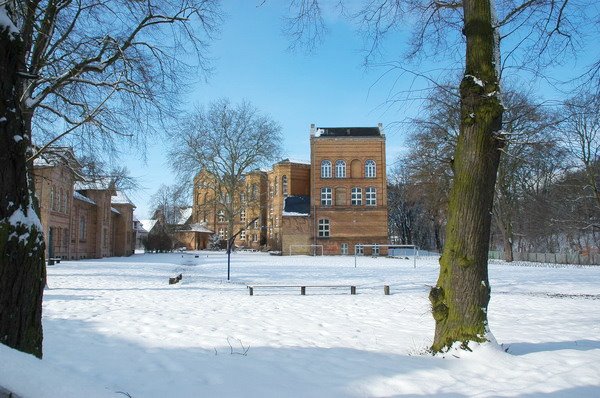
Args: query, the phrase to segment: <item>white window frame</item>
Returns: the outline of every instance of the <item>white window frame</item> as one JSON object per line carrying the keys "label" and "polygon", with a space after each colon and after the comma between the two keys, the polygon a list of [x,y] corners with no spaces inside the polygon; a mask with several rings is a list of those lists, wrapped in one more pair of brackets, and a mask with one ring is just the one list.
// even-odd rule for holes
{"label": "white window frame", "polygon": [[377,191],[375,187],[367,187],[365,191],[366,205],[369,206],[376,206],[377,204]]}
{"label": "white window frame", "polygon": [[225,232],[223,228],[219,228],[218,233],[219,237],[221,240],[225,239]]}
{"label": "white window frame", "polygon": [[240,240],[241,240],[245,241],[246,239],[246,231],[244,230],[243,229],[240,233]]}
{"label": "white window frame", "polygon": [[375,178],[376,176],[376,163],[375,161],[370,159],[365,162],[365,178]]}
{"label": "white window frame", "polygon": [[246,220],[246,213],[245,209],[243,210],[241,210],[240,216],[240,220],[241,222],[245,222]]}
{"label": "white window frame", "polygon": [[364,253],[364,246],[362,244],[358,244],[356,245],[355,246],[355,255],[363,255]]}
{"label": "white window frame", "polygon": [[321,163],[321,178],[331,178],[332,176],[332,164],[330,160],[323,160]]}
{"label": "white window frame", "polygon": [[225,212],[223,210],[219,210],[217,214],[218,220],[218,222],[225,222]]}
{"label": "white window frame", "polygon": [[330,225],[330,220],[328,219],[319,219],[318,222],[318,237],[321,238],[328,238],[331,236]]}
{"label": "white window frame", "polygon": [[341,254],[344,255],[348,255],[348,247],[349,247],[348,243],[342,243],[341,246]]}
{"label": "white window frame", "polygon": [[380,248],[378,244],[374,244],[372,247],[372,256],[379,256],[380,254]]}
{"label": "white window frame", "polygon": [[362,188],[358,187],[353,187],[351,191],[351,205],[356,206],[361,206],[362,204]]}
{"label": "white window frame", "polygon": [[332,188],[328,187],[325,187],[321,188],[321,206],[332,206],[333,201],[332,198]]}
{"label": "white window frame", "polygon": [[343,160],[337,160],[335,165],[336,173],[336,178],[346,178],[346,162]]}

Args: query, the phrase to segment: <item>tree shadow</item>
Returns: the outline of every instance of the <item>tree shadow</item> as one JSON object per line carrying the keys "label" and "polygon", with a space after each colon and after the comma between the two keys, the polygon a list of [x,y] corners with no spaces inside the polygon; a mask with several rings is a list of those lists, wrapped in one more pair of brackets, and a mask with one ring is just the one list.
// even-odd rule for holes
{"label": "tree shadow", "polygon": [[508,344],[507,352],[517,356],[540,352],[544,352],[564,350],[572,350],[585,351],[597,349],[600,349],[600,341],[588,340],[576,340],[572,341],[543,342],[535,343],[524,342]]}

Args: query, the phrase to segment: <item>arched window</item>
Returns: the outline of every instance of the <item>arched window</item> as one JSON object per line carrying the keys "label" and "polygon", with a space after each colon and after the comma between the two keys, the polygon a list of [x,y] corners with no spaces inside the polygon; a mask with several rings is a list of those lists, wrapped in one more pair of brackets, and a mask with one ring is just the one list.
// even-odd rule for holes
{"label": "arched window", "polygon": [[365,178],[375,178],[376,176],[376,165],[375,161],[371,160],[367,160],[365,163]]}
{"label": "arched window", "polygon": [[327,160],[323,160],[321,163],[321,178],[331,178],[332,172],[332,166],[331,161]]}
{"label": "arched window", "polygon": [[339,178],[345,178],[346,176],[346,162],[343,160],[337,160],[336,163],[336,177]]}

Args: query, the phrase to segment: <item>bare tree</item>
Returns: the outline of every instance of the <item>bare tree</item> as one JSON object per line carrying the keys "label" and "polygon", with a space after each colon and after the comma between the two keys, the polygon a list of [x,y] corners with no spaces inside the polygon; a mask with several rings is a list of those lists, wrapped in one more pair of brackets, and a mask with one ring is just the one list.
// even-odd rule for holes
{"label": "bare tree", "polygon": [[113,140],[115,136],[129,136],[150,126],[152,117],[160,119],[175,100],[184,76],[179,73],[188,67],[182,55],[192,52],[201,68],[207,69],[205,54],[207,44],[215,30],[218,14],[217,0],[169,0],[165,1],[87,0],[15,0],[0,2],[0,127],[3,131],[0,162],[2,191],[0,216],[0,342],[42,357],[41,299],[45,277],[43,236],[38,217],[34,213],[33,185],[29,173],[33,159],[49,146],[75,133],[80,148],[114,149]]}
{"label": "bare tree", "polygon": [[226,99],[220,99],[210,104],[206,109],[200,107],[187,116],[180,126],[171,134],[172,146],[168,156],[176,173],[185,181],[190,181],[195,174],[202,173],[201,183],[212,194],[207,196],[206,205],[223,212],[222,216],[228,223],[228,237],[234,236],[234,221],[244,208],[259,200],[259,188],[253,184],[247,187],[245,180],[246,174],[265,165],[278,158],[281,151],[281,127],[269,117],[260,113],[258,109],[249,103],[232,104]]}
{"label": "bare tree", "polygon": [[206,55],[207,47],[217,28],[219,13],[217,0],[167,0],[163,1],[95,0],[22,0],[16,1],[17,25],[23,40],[24,50],[21,70],[22,86],[19,92],[19,105],[24,117],[25,127],[39,149],[30,158],[34,157],[48,146],[59,142],[73,146],[81,154],[91,155],[114,150],[116,140],[121,137],[142,137],[171,114],[177,102],[177,95],[198,66],[206,73],[210,69]]}
{"label": "bare tree", "polygon": [[188,190],[185,186],[176,184],[172,185],[168,185],[162,184],[151,197],[151,204],[153,211],[155,214],[159,213],[164,219],[163,221],[168,225],[172,225],[176,224],[180,221],[182,208],[190,207],[187,200],[188,196]]}

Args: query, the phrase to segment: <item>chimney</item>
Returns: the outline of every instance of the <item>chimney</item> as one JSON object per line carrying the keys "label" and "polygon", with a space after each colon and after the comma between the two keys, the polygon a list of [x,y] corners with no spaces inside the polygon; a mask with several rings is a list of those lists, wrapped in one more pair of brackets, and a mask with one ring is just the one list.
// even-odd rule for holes
{"label": "chimney", "polygon": [[316,127],[314,123],[310,125],[310,136],[314,136],[315,135]]}
{"label": "chimney", "polygon": [[386,135],[384,133],[383,127],[383,124],[382,123],[378,123],[378,128],[380,132],[380,135],[382,136]]}

